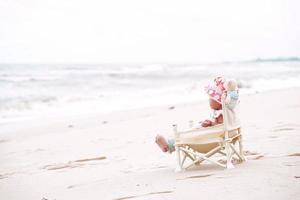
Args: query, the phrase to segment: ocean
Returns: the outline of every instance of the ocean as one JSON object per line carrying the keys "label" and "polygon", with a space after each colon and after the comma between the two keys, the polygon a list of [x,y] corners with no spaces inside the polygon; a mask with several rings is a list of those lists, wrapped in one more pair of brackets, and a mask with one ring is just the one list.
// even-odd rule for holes
{"label": "ocean", "polygon": [[212,81],[214,77],[221,76],[238,79],[241,94],[260,92],[284,88],[300,87],[300,59],[288,59],[282,60],[278,59],[262,60],[258,59],[253,61],[231,62],[208,64],[139,64],[132,65],[124,64],[113,65],[107,64],[40,64],[0,64],[0,125],[27,119],[36,118],[47,116],[59,118],[72,118],[81,115],[96,113],[107,113],[124,110],[163,105],[171,106],[175,104],[199,101],[208,98],[202,88]]}

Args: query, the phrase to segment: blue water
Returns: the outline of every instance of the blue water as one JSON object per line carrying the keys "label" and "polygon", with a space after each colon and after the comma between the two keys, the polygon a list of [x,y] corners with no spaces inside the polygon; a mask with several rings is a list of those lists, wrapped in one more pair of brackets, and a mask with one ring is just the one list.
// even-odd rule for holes
{"label": "blue water", "polygon": [[164,65],[82,65],[51,65],[37,64],[33,65],[11,64],[0,64],[0,116],[3,121],[8,121],[50,113],[58,115],[63,115],[67,113],[73,115],[95,112],[105,113],[114,111],[159,105],[171,105],[177,103],[196,101],[207,98],[202,88],[216,76],[223,76],[237,79],[241,88],[241,93],[247,93],[264,91],[282,88],[300,87],[300,59],[276,60],[260,60],[241,62],[232,62],[212,64]]}

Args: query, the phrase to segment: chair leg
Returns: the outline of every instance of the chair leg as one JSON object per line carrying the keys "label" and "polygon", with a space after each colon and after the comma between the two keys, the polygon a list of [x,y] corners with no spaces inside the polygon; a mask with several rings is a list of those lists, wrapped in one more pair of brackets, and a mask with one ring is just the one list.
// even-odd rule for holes
{"label": "chair leg", "polygon": [[183,157],[181,161],[181,166],[182,170],[184,167],[183,166],[185,161],[187,157],[187,155],[183,153]]}
{"label": "chair leg", "polygon": [[243,157],[241,156],[239,152],[238,153],[233,144],[230,144],[230,146],[233,152],[233,156],[236,155],[240,161],[243,161]]}
{"label": "chair leg", "polygon": [[[242,135],[240,135],[239,138],[238,143],[239,141],[239,147],[240,155],[242,159],[242,161],[246,161],[246,159],[244,155],[243,148],[242,139]],[[239,131],[240,133],[240,130]]]}
{"label": "chair leg", "polygon": [[232,157],[231,152],[231,150],[230,145],[228,141],[225,142],[226,157],[227,158],[226,167],[228,169],[233,169],[234,167],[231,161],[231,155]]}
{"label": "chair leg", "polygon": [[176,146],[175,147],[176,154],[178,166],[176,167],[175,172],[179,172],[182,171],[181,157],[180,154],[180,147]]}
{"label": "chair leg", "polygon": [[226,165],[222,164],[221,163],[210,158],[213,155],[218,152],[219,152],[222,147],[220,146],[219,146],[215,148],[209,152],[205,154],[202,154],[198,152],[194,152],[188,149],[182,149],[182,153],[183,152],[188,154],[189,153],[192,155],[196,156],[197,159],[193,160],[195,161],[193,162],[189,165],[184,168],[185,169],[187,169],[194,165],[198,163],[200,163],[206,160],[207,161],[218,165],[222,167],[225,167],[226,169]]}
{"label": "chair leg", "polygon": [[195,156],[191,156],[189,153],[184,152],[185,156],[186,156],[192,160],[193,161],[197,160],[196,159],[196,157]]}

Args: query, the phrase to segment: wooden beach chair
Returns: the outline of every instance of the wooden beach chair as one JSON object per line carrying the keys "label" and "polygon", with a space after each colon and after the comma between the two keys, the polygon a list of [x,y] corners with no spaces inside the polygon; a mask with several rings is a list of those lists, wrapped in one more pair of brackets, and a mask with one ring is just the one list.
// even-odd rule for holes
{"label": "wooden beach chair", "polygon": [[241,126],[236,111],[237,109],[232,110],[226,105],[223,100],[222,104],[223,112],[223,123],[215,126],[204,128],[194,128],[190,121],[190,129],[183,131],[178,131],[177,125],[173,125],[174,132],[175,138],[175,151],[178,163],[178,168],[177,166],[176,171],[180,171],[188,168],[194,165],[198,165],[204,161],[208,161],[209,162],[228,169],[234,168],[232,161],[234,157],[241,162],[246,161],[243,152]]}

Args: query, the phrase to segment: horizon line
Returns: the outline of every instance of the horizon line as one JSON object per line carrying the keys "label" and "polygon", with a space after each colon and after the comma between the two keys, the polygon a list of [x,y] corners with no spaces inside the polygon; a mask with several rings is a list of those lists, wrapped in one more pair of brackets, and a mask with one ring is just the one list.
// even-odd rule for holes
{"label": "horizon line", "polygon": [[90,65],[160,65],[158,64],[165,65],[202,65],[207,64],[211,65],[222,64],[246,63],[257,62],[286,62],[291,61],[295,62],[300,61],[300,56],[292,56],[282,57],[278,56],[280,57],[259,57],[252,59],[230,60],[211,62],[158,62],[0,62],[0,65],[83,65],[81,64]]}

